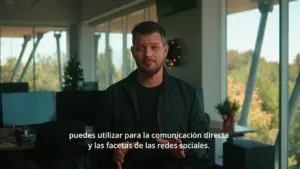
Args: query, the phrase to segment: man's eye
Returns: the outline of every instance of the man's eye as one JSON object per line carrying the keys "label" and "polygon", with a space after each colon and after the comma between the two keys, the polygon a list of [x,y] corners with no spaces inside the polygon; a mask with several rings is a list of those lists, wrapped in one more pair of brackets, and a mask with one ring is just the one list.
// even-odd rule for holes
{"label": "man's eye", "polygon": [[156,46],[152,46],[152,49],[158,49],[160,47]]}

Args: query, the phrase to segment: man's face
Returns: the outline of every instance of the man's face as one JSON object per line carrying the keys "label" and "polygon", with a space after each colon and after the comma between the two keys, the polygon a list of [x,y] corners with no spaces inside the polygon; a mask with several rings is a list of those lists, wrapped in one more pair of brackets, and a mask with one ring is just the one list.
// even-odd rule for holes
{"label": "man's face", "polygon": [[162,38],[160,34],[157,32],[148,35],[138,34],[137,34],[132,49],[131,47],[132,54],[136,62],[137,66],[140,71],[146,75],[151,77],[157,73],[163,67],[164,59],[167,54],[168,50],[168,45],[164,43]]}

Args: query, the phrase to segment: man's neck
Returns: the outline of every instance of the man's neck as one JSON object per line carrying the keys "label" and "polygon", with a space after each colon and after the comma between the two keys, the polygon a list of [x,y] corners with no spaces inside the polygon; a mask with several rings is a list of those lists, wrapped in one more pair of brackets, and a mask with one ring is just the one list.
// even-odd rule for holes
{"label": "man's neck", "polygon": [[159,85],[163,82],[163,69],[162,69],[154,75],[150,77],[149,77],[138,71],[138,82],[142,85],[146,87],[155,87]]}

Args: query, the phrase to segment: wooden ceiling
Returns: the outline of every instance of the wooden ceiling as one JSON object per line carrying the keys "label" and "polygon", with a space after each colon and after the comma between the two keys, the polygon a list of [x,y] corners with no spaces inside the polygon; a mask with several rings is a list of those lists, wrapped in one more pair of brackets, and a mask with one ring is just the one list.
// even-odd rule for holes
{"label": "wooden ceiling", "polygon": [[[259,8],[258,7],[258,1],[260,0],[227,0],[227,13],[228,15],[251,10]],[[143,21],[144,15],[143,9],[139,11],[128,15],[128,25],[127,29],[129,33],[135,24],[139,22]],[[122,18],[120,17],[110,21],[111,28],[110,26],[110,31],[113,32],[122,32]],[[105,32],[107,24],[105,23],[95,27],[95,31],[98,32]],[[151,18],[157,18],[156,13],[156,7],[154,4],[150,9]],[[274,0],[275,4],[279,4],[278,3],[279,0]]]}
{"label": "wooden ceiling", "polygon": [[259,6],[258,5],[257,2],[255,2],[251,0],[227,0],[227,14],[232,14],[241,12],[250,10],[255,9]]}
{"label": "wooden ceiling", "polygon": [[[246,11],[254,9],[256,9],[258,6],[257,0],[227,0],[227,12],[228,14],[232,14]],[[6,27],[0,26],[0,37],[22,37],[25,35],[32,35],[33,33],[33,27]],[[144,10],[139,10],[139,11],[132,13],[128,15],[128,25],[127,29],[129,33],[135,24],[144,20]],[[122,32],[122,21],[121,17],[111,20],[110,25],[111,25],[110,30],[112,32]],[[51,31],[65,31],[66,29],[67,28],[51,27],[37,27],[39,28],[35,28],[35,32],[41,32],[45,33]],[[153,5],[150,10],[150,14],[151,14],[150,18],[156,20],[157,16],[156,15],[156,7],[157,6]],[[106,28],[106,24],[102,24],[95,27],[95,31],[98,32],[105,32]],[[275,0],[275,4],[279,4],[278,3],[279,0]]]}
{"label": "wooden ceiling", "polygon": [[[236,13],[243,12],[251,10],[258,8],[258,4],[259,0],[227,0],[227,14],[232,14]],[[274,0],[274,3],[275,5],[279,3],[279,0]]]}

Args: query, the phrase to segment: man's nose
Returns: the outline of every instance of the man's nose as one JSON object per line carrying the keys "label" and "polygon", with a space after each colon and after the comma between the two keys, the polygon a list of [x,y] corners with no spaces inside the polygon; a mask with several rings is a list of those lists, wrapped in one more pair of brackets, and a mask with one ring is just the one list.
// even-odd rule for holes
{"label": "man's nose", "polygon": [[145,51],[145,56],[150,57],[152,56],[152,49],[149,47],[147,47]]}

